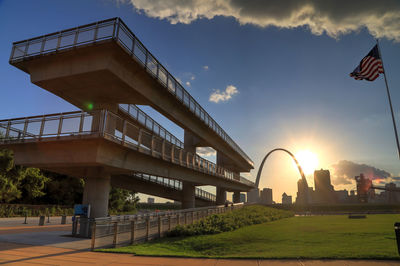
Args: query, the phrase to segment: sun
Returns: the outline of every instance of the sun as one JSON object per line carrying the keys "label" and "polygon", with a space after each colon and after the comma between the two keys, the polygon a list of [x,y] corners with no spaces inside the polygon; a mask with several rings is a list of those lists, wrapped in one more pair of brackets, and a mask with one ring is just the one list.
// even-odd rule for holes
{"label": "sun", "polygon": [[318,158],[316,154],[308,150],[301,150],[296,153],[295,156],[303,170],[305,175],[309,175],[313,173],[316,168],[317,170],[318,164]]}

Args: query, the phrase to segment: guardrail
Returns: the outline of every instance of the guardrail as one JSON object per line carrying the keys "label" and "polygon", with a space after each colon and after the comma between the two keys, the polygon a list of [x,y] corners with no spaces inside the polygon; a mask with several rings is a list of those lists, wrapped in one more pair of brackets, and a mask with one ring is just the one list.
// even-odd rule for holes
{"label": "guardrail", "polygon": [[119,108],[127,114],[133,119],[155,134],[163,138],[177,146],[181,148],[184,148],[184,143],[181,141],[171,133],[154,120],[137,106],[133,104],[119,104]]}
{"label": "guardrail", "polygon": [[13,119],[7,120],[0,120],[0,143],[5,142],[15,142],[38,141],[55,139],[64,138],[102,137],[126,147],[169,162],[201,172],[251,186],[255,185],[239,175],[213,163],[197,155],[187,151],[160,137],[150,133],[146,130],[113,113],[106,110],[97,110],[89,113],[81,111]]}
{"label": "guardrail", "polygon": [[[133,176],[140,179],[150,182],[156,183],[176,190],[182,190],[183,186],[182,181],[163,177],[145,174],[143,173],[134,173]],[[195,197],[203,199],[211,202],[215,202],[216,201],[216,197],[215,195],[211,193],[196,187],[195,192]]]}
{"label": "guardrail", "polygon": [[250,165],[255,166],[249,157],[231,138],[219,125],[184,88],[148,50],[119,17],[110,19],[65,30],[13,43],[10,59],[11,64],[34,57],[48,54],[70,49],[76,47],[84,46],[109,40],[115,40],[131,57],[144,66],[148,73],[158,80],[164,87],[167,91],[173,95],[197,117],[218,135],[246,160]]}
{"label": "guardrail", "polygon": [[[143,242],[162,237],[168,232],[179,225],[186,225],[191,224],[208,216],[215,214],[224,213],[244,207],[242,203],[228,205],[197,208],[176,211],[160,212],[151,214],[116,216],[104,218],[96,218],[90,221],[91,227],[91,250],[100,247],[105,247],[109,246],[113,247]],[[79,220],[76,220],[75,228],[78,226]],[[75,234],[80,231],[75,229]]]}

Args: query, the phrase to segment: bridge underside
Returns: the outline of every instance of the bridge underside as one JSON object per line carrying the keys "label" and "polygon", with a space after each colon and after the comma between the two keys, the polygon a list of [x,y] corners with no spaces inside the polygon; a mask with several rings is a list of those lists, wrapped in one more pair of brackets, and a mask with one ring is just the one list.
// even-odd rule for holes
{"label": "bridge underside", "polygon": [[1,145],[14,150],[15,164],[36,167],[76,177],[85,177],[89,175],[88,169],[95,168],[102,168],[103,171],[112,175],[128,175],[135,172],[175,179],[191,183],[196,186],[203,185],[210,185],[224,188],[228,191],[248,191],[253,187],[241,183],[222,178],[217,178],[214,176],[187,168],[179,165],[170,163],[120,145],[112,141],[100,137],[99,136],[80,136],[63,137],[60,140],[56,138],[52,140],[46,138],[46,141],[32,142],[27,141],[23,143],[9,144]]}
{"label": "bridge underside", "polygon": [[[89,103],[95,109],[105,109],[118,113],[118,104],[124,103],[129,104],[140,104],[149,105],[189,132],[196,135],[199,140],[199,145],[213,147],[224,156],[226,165],[230,165],[230,170],[237,172],[247,172],[254,167],[234,150],[209,127],[203,123],[185,106],[180,102],[153,77],[149,74],[143,66],[129,56],[123,48],[114,41],[104,42],[44,56],[40,56],[12,64],[30,74],[31,82],[49,91],[73,104],[83,110],[88,110]],[[185,101],[183,94],[181,100]]]}
{"label": "bridge underside", "polygon": [[[124,189],[127,189],[131,191],[138,192],[168,199],[183,202],[183,191],[175,190],[177,189],[167,187],[135,178],[131,176],[123,175],[117,175],[111,177],[111,186]],[[195,197],[195,206],[197,207],[210,206],[216,203],[209,200],[203,199],[199,197]]]}

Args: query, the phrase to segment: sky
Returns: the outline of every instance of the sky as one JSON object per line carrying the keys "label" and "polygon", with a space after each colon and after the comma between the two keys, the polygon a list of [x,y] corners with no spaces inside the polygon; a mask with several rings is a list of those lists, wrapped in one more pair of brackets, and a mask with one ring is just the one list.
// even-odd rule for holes
{"label": "sky", "polygon": [[[397,180],[400,175],[400,161],[398,157],[383,75],[373,82],[353,80],[349,74],[376,43],[375,38],[379,38],[385,70],[391,92],[396,121],[400,125],[400,1],[393,1],[340,1],[328,0],[324,1],[304,0],[295,1],[193,0],[182,1],[176,0],[113,0],[59,1],[0,0],[0,74],[1,80],[0,119],[77,110],[74,106],[31,83],[28,75],[8,63],[13,42],[113,17],[120,17],[153,54],[182,84],[189,92],[254,161],[255,169],[244,176],[254,180],[263,156],[273,148],[285,148],[295,153],[308,150],[317,156],[318,162],[316,168],[330,169],[332,182],[336,189],[355,189],[354,175],[364,172],[381,184]],[[260,187],[272,187],[275,202],[280,202],[283,191],[295,197],[299,175],[289,156],[283,153],[274,153],[264,166]],[[183,140],[183,130],[150,108],[142,108],[174,134]],[[314,177],[310,173],[306,178],[312,186]],[[216,160],[212,154],[209,160]]]}

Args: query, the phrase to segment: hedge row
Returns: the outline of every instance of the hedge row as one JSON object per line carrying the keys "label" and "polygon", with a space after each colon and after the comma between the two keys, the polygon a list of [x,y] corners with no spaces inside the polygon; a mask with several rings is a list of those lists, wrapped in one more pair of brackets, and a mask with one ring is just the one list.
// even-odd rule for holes
{"label": "hedge row", "polygon": [[258,205],[248,206],[223,214],[215,214],[198,221],[193,224],[185,226],[178,226],[169,232],[168,236],[174,237],[177,236],[185,236],[200,235],[213,234],[235,230],[241,227],[255,224],[259,224],[293,216],[293,212],[284,210],[280,210]]}

